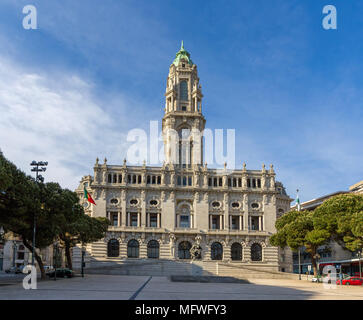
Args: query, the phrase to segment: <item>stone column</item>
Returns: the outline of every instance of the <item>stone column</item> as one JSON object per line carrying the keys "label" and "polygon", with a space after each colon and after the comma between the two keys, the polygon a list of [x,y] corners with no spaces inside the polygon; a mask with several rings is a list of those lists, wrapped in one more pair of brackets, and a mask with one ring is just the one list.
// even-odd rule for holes
{"label": "stone column", "polygon": [[225,229],[223,227],[223,215],[220,215],[220,230],[221,230]]}
{"label": "stone column", "polygon": [[130,212],[127,212],[127,226],[130,226]]}
{"label": "stone column", "polygon": [[122,212],[118,211],[118,227],[122,226],[121,225],[121,213]]}
{"label": "stone column", "polygon": [[209,215],[209,228],[211,231],[212,227],[212,215]]}
{"label": "stone column", "polygon": [[239,215],[239,230],[244,230],[242,229],[243,227],[243,222],[242,224],[243,215]]}

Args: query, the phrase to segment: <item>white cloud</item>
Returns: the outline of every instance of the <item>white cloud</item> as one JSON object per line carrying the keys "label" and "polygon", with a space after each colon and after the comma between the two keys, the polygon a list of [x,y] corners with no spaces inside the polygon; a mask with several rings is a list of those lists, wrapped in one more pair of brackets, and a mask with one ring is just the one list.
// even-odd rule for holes
{"label": "white cloud", "polygon": [[[122,159],[125,145],[123,145],[125,128],[113,117],[105,113],[102,106],[92,94],[93,84],[73,74],[67,73],[60,74],[30,71],[8,59],[0,57],[0,146],[5,156],[26,172],[30,173],[29,163],[33,160],[47,160],[49,164],[48,170],[45,174],[46,181],[59,181],[62,186],[74,189],[83,175],[92,174],[92,166],[96,157],[106,155],[115,159]],[[113,98],[117,103],[121,113],[127,101]]]}

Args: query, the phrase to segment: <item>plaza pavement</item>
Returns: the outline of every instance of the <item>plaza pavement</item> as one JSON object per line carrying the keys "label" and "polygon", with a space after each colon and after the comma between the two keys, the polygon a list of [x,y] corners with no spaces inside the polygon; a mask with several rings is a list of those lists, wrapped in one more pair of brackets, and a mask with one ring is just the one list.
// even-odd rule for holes
{"label": "plaza pavement", "polygon": [[332,300],[343,299],[363,300],[363,286],[339,286],[335,289],[325,289],[323,285],[304,280],[300,280],[254,279],[245,284],[235,283],[206,283],[172,282],[166,277],[132,276],[106,275],[86,275],[85,278],[77,277],[70,279],[39,281],[37,290],[25,290],[20,283],[7,285],[0,282],[0,300],[16,299],[14,300],[77,300],[81,299],[100,300],[127,300],[131,298],[138,300],[213,300],[217,299],[224,300],[291,300]]}

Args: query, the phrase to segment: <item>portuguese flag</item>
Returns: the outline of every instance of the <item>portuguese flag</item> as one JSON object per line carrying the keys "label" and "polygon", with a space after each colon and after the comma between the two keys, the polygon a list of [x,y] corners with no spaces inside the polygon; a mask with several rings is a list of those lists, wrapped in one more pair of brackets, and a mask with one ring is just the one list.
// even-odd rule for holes
{"label": "portuguese flag", "polygon": [[89,193],[87,191],[85,187],[84,188],[84,198],[88,200],[87,201],[95,205],[96,205],[96,204]]}

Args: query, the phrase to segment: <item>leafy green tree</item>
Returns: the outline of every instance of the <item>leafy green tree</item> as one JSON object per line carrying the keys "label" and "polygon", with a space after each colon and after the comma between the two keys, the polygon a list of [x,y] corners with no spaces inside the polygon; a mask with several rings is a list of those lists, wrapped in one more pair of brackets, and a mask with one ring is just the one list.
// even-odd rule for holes
{"label": "leafy green tree", "polygon": [[363,195],[353,194],[343,194],[331,198],[327,200],[315,210],[314,221],[315,229],[328,231],[331,235],[332,240],[338,242],[342,247],[354,252],[363,248]]}
{"label": "leafy green tree", "polygon": [[60,206],[56,210],[58,210],[57,218],[57,231],[58,237],[62,245],[65,249],[65,254],[68,268],[72,269],[71,248],[80,243],[83,244],[96,241],[104,237],[110,223],[108,219],[104,218],[96,218],[90,217],[84,213],[83,207],[79,205],[79,199],[76,193],[66,189],[61,191],[56,202]]}
{"label": "leafy green tree", "polygon": [[[20,236],[24,244],[30,252],[33,252],[33,243],[32,245],[33,233],[34,217],[36,217],[37,224],[36,241],[36,247],[40,249],[46,247],[53,242],[54,234],[54,227],[50,213],[44,206],[41,200],[46,189],[42,184],[37,184],[32,177],[28,176],[17,168],[0,153],[0,174],[6,178],[0,184],[0,223],[6,232],[10,231]],[[35,251],[34,259],[35,257],[41,272],[42,278],[45,278],[44,266],[40,255]]]}
{"label": "leafy green tree", "polygon": [[314,275],[317,275],[317,259],[318,247],[328,242],[331,234],[325,230],[318,230],[314,229],[314,211],[290,211],[279,218],[276,222],[276,226],[277,232],[270,239],[271,244],[275,246],[284,247],[289,246],[293,251],[297,251],[301,247],[305,247],[305,251],[310,255],[314,273]]}

